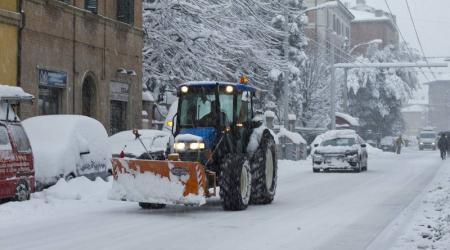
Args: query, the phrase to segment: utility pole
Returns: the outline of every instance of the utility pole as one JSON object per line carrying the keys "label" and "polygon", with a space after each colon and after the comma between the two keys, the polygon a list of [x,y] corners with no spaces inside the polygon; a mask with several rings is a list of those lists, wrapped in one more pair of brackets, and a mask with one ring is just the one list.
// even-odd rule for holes
{"label": "utility pole", "polygon": [[331,59],[330,57],[331,67],[330,87],[330,106],[331,130],[335,130],[336,128],[336,90],[335,73],[335,69],[336,71],[334,60],[335,62],[335,55],[334,48],[330,46],[330,53]]}
{"label": "utility pole", "polygon": [[289,69],[288,65],[289,61],[289,25],[288,21],[289,21],[287,6],[287,2],[286,5],[284,9],[285,22],[284,23],[284,29],[285,33],[283,45],[283,50],[285,62],[286,63],[285,68],[283,80],[283,102],[284,116],[283,114],[284,120],[284,127],[285,127],[287,131],[289,127],[288,112],[289,114],[289,102],[288,104],[289,99],[288,95],[289,89]]}

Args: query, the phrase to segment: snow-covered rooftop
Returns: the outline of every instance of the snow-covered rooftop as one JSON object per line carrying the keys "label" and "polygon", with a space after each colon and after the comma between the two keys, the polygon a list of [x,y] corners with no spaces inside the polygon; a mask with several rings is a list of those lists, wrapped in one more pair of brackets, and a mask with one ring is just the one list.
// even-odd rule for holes
{"label": "snow-covered rooftop", "polygon": [[151,102],[155,102],[155,100],[151,92],[149,91],[143,91],[142,96],[142,100],[145,101]]}
{"label": "snow-covered rooftop", "polygon": [[403,112],[425,112],[426,110],[426,106],[417,104],[413,104],[415,105],[410,105],[406,107],[401,110]]}
{"label": "snow-covered rooftop", "polygon": [[356,18],[352,21],[354,22],[363,21],[388,21],[392,19],[388,16],[384,15],[378,16],[374,13],[366,11],[356,10],[352,9],[350,10],[355,17]]}
{"label": "snow-covered rooftop", "polygon": [[351,126],[355,126],[356,127],[360,126],[359,120],[356,118],[348,114],[337,112],[336,113],[336,117],[339,117],[347,121]]}

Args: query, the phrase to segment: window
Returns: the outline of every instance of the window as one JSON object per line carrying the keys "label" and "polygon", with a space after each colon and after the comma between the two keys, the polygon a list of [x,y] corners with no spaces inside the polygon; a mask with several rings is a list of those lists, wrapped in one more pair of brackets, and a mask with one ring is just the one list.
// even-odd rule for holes
{"label": "window", "polygon": [[85,0],[85,9],[92,12],[93,13],[97,14],[97,7],[98,3],[97,5],[97,0]]}
{"label": "window", "polygon": [[58,88],[54,88],[50,87],[49,88],[40,86],[39,91],[39,101],[38,99],[39,113],[41,115],[47,115],[58,114],[60,113],[61,101],[62,90]]}
{"label": "window", "polygon": [[122,22],[130,24],[134,24],[134,0],[117,0],[117,19]]}
{"label": "window", "polygon": [[60,0],[60,1],[65,3],[68,4],[72,4],[72,0]]}
{"label": "window", "polygon": [[12,149],[9,138],[7,128],[3,126],[0,126],[0,150],[3,151],[11,151]]}
{"label": "window", "polygon": [[12,138],[17,148],[17,151],[22,152],[29,152],[31,151],[31,147],[27,136],[24,130],[21,125],[11,125],[10,128],[12,134]]}

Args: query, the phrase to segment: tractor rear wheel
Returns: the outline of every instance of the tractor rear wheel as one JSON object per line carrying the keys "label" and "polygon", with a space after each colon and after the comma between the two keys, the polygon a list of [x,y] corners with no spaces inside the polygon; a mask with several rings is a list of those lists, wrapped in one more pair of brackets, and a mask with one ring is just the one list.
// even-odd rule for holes
{"label": "tractor rear wheel", "polygon": [[271,134],[267,130],[264,134],[261,140],[260,145],[255,153],[254,152],[252,163],[252,187],[251,204],[270,204],[273,200],[275,195],[277,183],[277,169],[276,146],[275,142]]}
{"label": "tractor rear wheel", "polygon": [[228,154],[221,165],[220,192],[223,202],[223,206],[224,210],[233,211],[237,211],[246,209],[249,203],[251,191],[251,183],[252,177],[250,167],[250,163],[248,159],[244,156],[240,156],[236,154]]}

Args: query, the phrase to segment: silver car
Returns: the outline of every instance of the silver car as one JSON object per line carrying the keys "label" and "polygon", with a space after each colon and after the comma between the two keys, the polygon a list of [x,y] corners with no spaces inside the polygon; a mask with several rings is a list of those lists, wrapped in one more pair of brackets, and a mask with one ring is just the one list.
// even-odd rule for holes
{"label": "silver car", "polygon": [[319,145],[315,145],[315,149],[312,156],[313,172],[320,172],[321,170],[326,171],[338,169],[347,170],[352,170],[356,172],[367,171],[368,165],[368,159],[367,146],[362,138],[353,131],[349,130],[344,131],[330,131],[324,134],[324,139]]}

